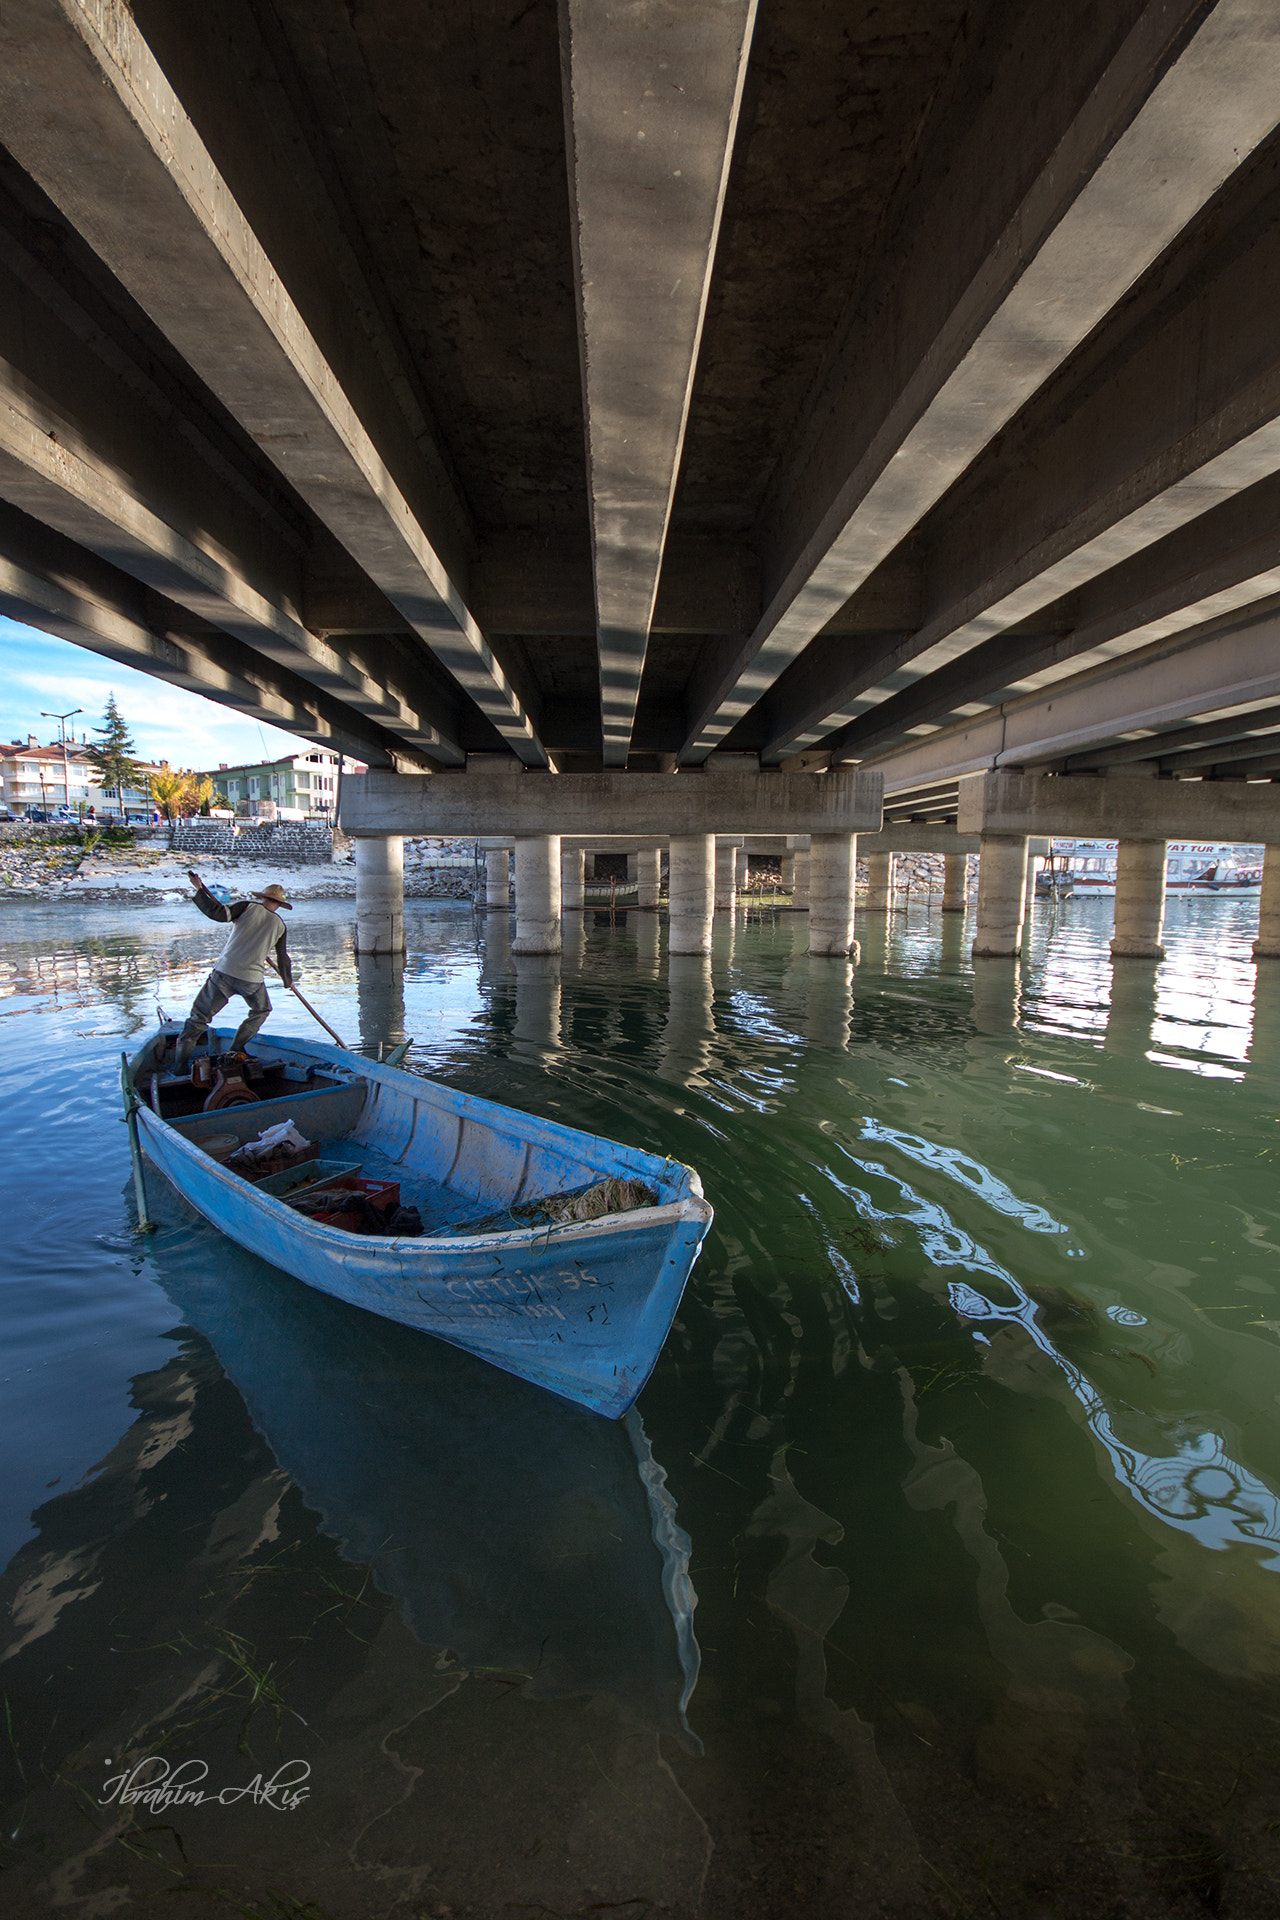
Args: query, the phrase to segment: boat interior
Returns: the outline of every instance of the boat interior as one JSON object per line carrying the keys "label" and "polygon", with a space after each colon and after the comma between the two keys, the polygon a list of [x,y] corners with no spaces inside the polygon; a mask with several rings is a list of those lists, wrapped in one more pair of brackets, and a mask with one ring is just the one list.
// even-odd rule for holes
{"label": "boat interior", "polygon": [[[401,1225],[399,1231],[440,1235],[523,1231],[547,1222],[546,1207],[608,1187],[608,1204],[578,1218],[676,1199],[686,1170],[672,1164],[668,1179],[645,1184],[625,1177],[631,1169],[586,1160],[494,1129],[490,1121],[420,1108],[403,1133],[372,1082],[356,1069],[261,1040],[239,1055],[229,1052],[231,1035],[212,1031],[184,1074],[174,1071],[175,1026],[154,1037],[133,1061],[133,1082],[139,1100],[178,1133],[259,1188],[306,1212],[317,1188],[339,1185],[362,1190],[395,1183],[395,1206],[417,1213],[421,1226]],[[284,1150],[257,1166],[241,1151],[287,1121],[306,1141],[306,1151]],[[360,1219],[334,1218],[325,1222],[362,1231],[392,1231],[365,1212]]]}

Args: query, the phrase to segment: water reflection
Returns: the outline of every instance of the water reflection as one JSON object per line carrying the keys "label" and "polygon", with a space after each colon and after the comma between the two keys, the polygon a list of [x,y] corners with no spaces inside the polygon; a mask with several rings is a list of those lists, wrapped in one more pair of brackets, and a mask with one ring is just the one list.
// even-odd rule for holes
{"label": "water reflection", "polygon": [[518,955],[514,957],[515,979],[515,1020],[513,1030],[513,1052],[537,1064],[543,1064],[560,1047],[561,1000],[562,986],[560,959],[558,955]]}
{"label": "water reflection", "polygon": [[1103,1044],[1108,1053],[1130,1058],[1143,1058],[1150,1047],[1156,1012],[1159,977],[1159,962],[1126,958],[1114,965],[1109,1006]]}
{"label": "water reflection", "polygon": [[978,1033],[996,1036],[1013,1032],[1018,1026],[1021,969],[1018,960],[983,956],[973,960],[973,1021]]}
{"label": "water reflection", "polygon": [[805,1032],[815,1046],[839,1050],[847,1050],[853,998],[854,968],[837,958],[823,956],[812,961],[807,972]]}
{"label": "water reflection", "polygon": [[405,1039],[405,1011],[404,992],[405,960],[402,954],[376,954],[360,953],[355,957],[361,1048],[376,1059]]}
{"label": "water reflection", "polygon": [[668,1011],[659,1046],[657,1072],[662,1079],[684,1086],[692,1085],[703,1073],[711,1060],[715,1037],[712,1013],[712,961],[710,956],[673,954],[668,957]]}

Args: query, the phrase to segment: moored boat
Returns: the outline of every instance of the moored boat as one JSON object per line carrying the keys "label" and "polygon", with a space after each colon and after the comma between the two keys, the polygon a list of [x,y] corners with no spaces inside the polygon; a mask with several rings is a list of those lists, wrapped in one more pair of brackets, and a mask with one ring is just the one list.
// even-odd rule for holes
{"label": "moored boat", "polygon": [[[618,1418],[631,1407],[655,1363],[712,1216],[696,1173],[679,1163],[473,1097],[338,1048],[294,1037],[261,1036],[250,1044],[243,1069],[218,1052],[230,1039],[213,1033],[186,1075],[172,1072],[175,1024],[152,1036],[127,1065],[126,1098],[135,1101],[141,1151],[204,1218],[247,1249],[322,1292],[447,1341],[600,1414]],[[276,1174],[257,1179],[242,1149],[286,1121],[308,1143],[306,1155]]]}
{"label": "moored boat", "polygon": [[[1169,841],[1166,854],[1166,898],[1233,896],[1260,892],[1264,849],[1261,845]],[[1056,876],[1053,890],[1061,897],[1112,897],[1115,893],[1119,842],[1112,840],[1058,838],[1052,840],[1049,866]],[[1050,892],[1048,884],[1042,889],[1037,878],[1037,895]]]}

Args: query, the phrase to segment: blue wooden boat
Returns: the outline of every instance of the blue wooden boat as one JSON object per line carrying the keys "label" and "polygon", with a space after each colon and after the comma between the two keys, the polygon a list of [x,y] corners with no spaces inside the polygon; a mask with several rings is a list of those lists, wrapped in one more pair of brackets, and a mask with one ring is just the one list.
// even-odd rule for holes
{"label": "blue wooden boat", "polygon": [[[439,1085],[412,1074],[309,1039],[260,1036],[250,1045],[255,1100],[204,1112],[205,1093],[169,1071],[177,1026],[156,1032],[128,1064],[126,1098],[136,1098],[141,1151],[203,1217],[236,1242],[314,1288],[394,1321],[441,1338],[596,1413],[619,1418],[631,1407],[655,1364],[713,1214],[693,1169]],[[354,1166],[365,1179],[398,1181],[402,1204],[418,1209],[422,1237],[371,1237],[310,1219],[297,1209],[301,1194],[272,1192],[228,1169],[204,1149],[218,1135],[245,1144],[284,1119],[320,1148],[312,1188]],[[653,1202],[595,1218],[558,1222],[541,1215],[541,1202],[608,1182],[639,1182]],[[230,1034],[210,1033],[211,1054],[230,1046]]]}

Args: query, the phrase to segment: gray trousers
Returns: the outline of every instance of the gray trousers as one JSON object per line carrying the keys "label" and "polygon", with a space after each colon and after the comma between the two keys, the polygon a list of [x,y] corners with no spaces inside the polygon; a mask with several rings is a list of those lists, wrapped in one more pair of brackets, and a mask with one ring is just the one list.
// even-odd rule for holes
{"label": "gray trousers", "polygon": [[272,1008],[264,981],[253,985],[220,973],[215,969],[209,975],[196,997],[180,1038],[180,1044],[187,1053],[202,1040],[210,1023],[233,997],[241,997],[248,1003],[249,1012],[234,1036],[232,1050],[241,1050],[264,1024]]}

